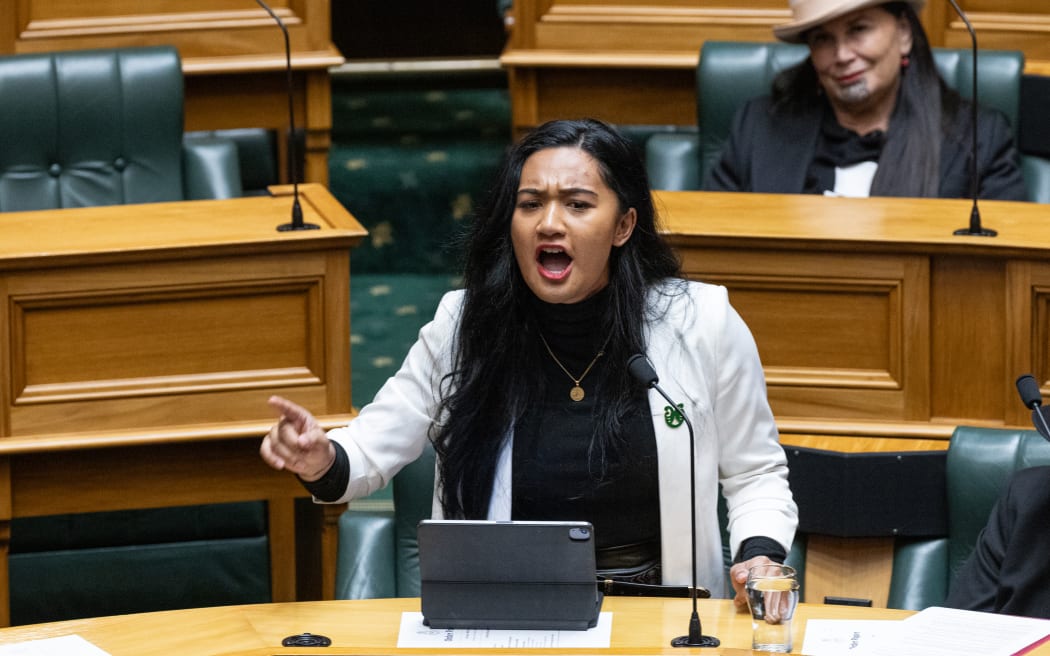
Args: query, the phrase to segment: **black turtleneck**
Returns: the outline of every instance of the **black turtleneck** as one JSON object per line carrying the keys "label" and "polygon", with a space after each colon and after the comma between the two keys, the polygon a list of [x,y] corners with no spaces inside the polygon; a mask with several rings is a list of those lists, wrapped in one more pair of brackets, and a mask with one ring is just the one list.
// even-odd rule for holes
{"label": "black turtleneck", "polygon": [[[625,367],[596,356],[609,337],[603,331],[601,317],[608,300],[606,290],[584,301],[570,305],[545,303],[533,298],[532,307],[539,329],[554,355],[540,344],[541,360],[536,363],[546,384],[538,399],[526,412],[514,429],[512,473],[512,518],[518,520],[587,520],[594,525],[599,569],[633,567],[648,562],[659,562],[660,517],[656,443],[646,392],[640,385],[633,399],[623,435],[613,438],[595,434],[596,414],[602,404],[617,403],[616,399],[603,398],[599,388],[609,375],[626,375]],[[579,402],[569,397],[575,382],[593,361],[593,365],[580,384],[586,396]],[[562,370],[555,357],[571,375]]]}

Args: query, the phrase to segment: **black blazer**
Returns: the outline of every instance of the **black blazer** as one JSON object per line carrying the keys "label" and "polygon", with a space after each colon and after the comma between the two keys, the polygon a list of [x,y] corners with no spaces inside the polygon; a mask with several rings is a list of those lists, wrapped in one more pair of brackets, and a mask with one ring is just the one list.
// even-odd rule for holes
{"label": "black blazer", "polygon": [[[798,113],[773,112],[770,96],[749,100],[735,115],[731,131],[719,162],[707,173],[703,189],[715,191],[746,191],[770,193],[801,193],[804,188],[807,170],[814,155],[826,104],[815,104]],[[1014,146],[1011,132],[1005,117],[999,112],[981,107],[978,116],[978,157],[980,181],[979,194],[981,198],[1007,200],[1026,200],[1024,183],[1019,164],[1020,158]],[[948,138],[941,145],[939,196],[943,198],[971,198],[968,158],[972,136],[971,106],[964,102]]]}
{"label": "black blazer", "polygon": [[949,607],[1034,617],[1050,618],[1050,466],[1022,469],[1014,474],[1006,490],[994,508],[988,522],[979,536],[975,550],[961,568],[952,585],[945,605]]}

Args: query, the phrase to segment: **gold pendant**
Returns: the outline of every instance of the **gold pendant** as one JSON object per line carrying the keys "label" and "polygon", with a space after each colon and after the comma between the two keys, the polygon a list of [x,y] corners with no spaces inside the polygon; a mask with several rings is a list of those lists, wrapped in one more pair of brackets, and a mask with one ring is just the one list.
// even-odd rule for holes
{"label": "gold pendant", "polygon": [[583,388],[577,384],[571,389],[570,393],[570,397],[572,401],[577,402],[582,401],[585,395]]}

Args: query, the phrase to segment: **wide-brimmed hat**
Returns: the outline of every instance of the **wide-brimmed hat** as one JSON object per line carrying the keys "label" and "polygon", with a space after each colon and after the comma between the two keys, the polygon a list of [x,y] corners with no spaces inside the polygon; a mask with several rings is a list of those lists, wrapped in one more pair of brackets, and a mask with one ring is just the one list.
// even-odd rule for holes
{"label": "wide-brimmed hat", "polygon": [[[891,0],[789,0],[794,21],[773,27],[774,34],[778,39],[791,43],[800,43],[802,35],[808,30],[826,22],[857,10],[869,7],[886,4]],[[925,0],[905,0],[918,13],[925,6]]]}

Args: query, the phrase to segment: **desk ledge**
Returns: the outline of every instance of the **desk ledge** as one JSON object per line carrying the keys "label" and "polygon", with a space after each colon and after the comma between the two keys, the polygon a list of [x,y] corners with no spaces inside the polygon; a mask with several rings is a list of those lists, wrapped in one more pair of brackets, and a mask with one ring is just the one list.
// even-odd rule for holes
{"label": "desk ledge", "polygon": [[[0,438],[0,457],[48,451],[65,451],[152,445],[247,439],[261,439],[273,424],[272,420],[260,421],[245,421],[167,426],[145,429],[141,428],[113,431],[82,432],[50,435],[23,436]],[[356,412],[346,414],[324,415],[316,417],[321,426],[327,430],[344,425],[356,416]]]}

